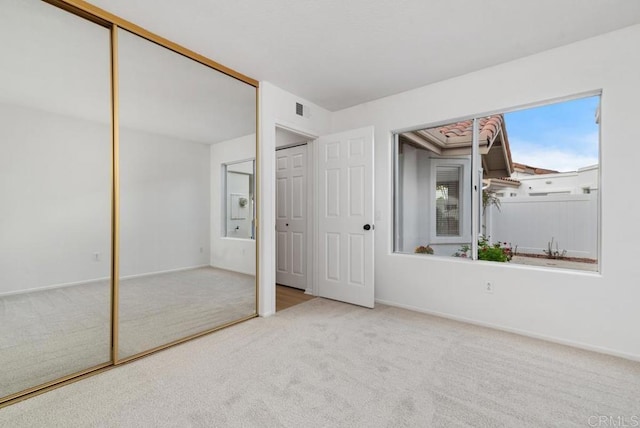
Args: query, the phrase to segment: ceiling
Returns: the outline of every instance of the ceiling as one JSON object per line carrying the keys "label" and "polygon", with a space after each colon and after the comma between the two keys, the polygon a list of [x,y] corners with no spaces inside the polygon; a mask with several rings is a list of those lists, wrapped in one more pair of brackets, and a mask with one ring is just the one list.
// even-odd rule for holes
{"label": "ceiling", "polygon": [[155,0],[89,0],[94,4],[258,80],[264,80],[333,111],[467,73],[635,24],[640,22],[640,1],[634,0],[359,0],[246,0],[242,1],[202,0],[184,0],[180,2],[159,2]]}

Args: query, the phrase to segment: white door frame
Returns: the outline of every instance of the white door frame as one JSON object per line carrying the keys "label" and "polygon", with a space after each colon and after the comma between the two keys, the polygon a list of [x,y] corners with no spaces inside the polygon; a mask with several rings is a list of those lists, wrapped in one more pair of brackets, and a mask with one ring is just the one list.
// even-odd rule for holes
{"label": "white door frame", "polygon": [[[297,134],[308,138],[307,143],[297,143],[278,147],[276,138],[274,151],[281,149],[303,144],[307,144],[307,202],[306,253],[306,285],[305,294],[318,295],[317,285],[313,274],[317,261],[314,243],[317,242],[317,229],[316,224],[317,220],[314,211],[314,201],[316,178],[317,180],[315,163],[317,147],[314,143],[318,136],[278,122],[276,122],[274,129],[277,128]],[[277,260],[274,256],[273,265],[274,277],[277,270],[276,264]],[[274,204],[274,208],[276,205],[276,195],[274,190],[272,197]],[[275,184],[275,173],[274,175],[274,186]],[[273,226],[275,229],[275,222]]]}

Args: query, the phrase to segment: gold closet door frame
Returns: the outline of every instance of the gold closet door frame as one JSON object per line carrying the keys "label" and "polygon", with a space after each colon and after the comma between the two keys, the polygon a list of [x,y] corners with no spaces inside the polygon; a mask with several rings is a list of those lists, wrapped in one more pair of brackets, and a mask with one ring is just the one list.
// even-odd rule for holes
{"label": "gold closet door frame", "polygon": [[41,0],[43,1],[90,20],[100,25],[107,27],[119,27],[166,48],[200,63],[257,88],[260,86],[258,81],[221,64],[191,50],[169,40],[151,32],[133,23],[95,6],[82,0]]}
{"label": "gold closet door frame", "polygon": [[119,266],[120,220],[119,216],[120,186],[119,163],[119,90],[118,67],[118,25],[112,24],[110,29],[111,67],[111,129],[112,147],[111,153],[112,183],[111,217],[112,221],[111,238],[112,242],[111,261],[111,364],[118,364],[119,306]]}
{"label": "gold closet door frame", "polygon": [[[212,60],[93,5],[81,0],[41,0],[45,2],[91,21],[110,30],[111,86],[111,180],[112,184],[111,195],[111,213],[112,217],[111,244],[111,361],[63,377],[4,397],[0,397],[0,409],[4,407],[108,370],[120,365],[146,356],[159,351],[247,320],[256,317],[259,304],[259,258],[260,230],[259,226],[260,212],[260,188],[259,111],[259,82],[245,75]],[[256,91],[256,155],[256,181],[255,245],[256,284],[255,293],[256,297],[254,314],[171,342],[123,359],[118,359],[119,295],[119,256],[120,230],[119,207],[120,198],[119,179],[119,120],[118,53],[118,28],[126,30],[136,35],[254,87]]]}

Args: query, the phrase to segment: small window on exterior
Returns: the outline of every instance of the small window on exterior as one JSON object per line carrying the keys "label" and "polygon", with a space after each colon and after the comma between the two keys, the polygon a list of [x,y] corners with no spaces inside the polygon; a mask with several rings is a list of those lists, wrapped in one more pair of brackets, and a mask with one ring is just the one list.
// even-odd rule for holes
{"label": "small window on exterior", "polygon": [[436,236],[460,236],[460,167],[440,166],[436,170],[436,190],[435,194],[436,198],[435,204],[436,224]]}

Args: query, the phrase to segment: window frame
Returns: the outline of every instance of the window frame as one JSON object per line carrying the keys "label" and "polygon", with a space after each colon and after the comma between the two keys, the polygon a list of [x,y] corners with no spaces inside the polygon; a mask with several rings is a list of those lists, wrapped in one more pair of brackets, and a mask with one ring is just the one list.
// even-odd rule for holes
{"label": "window frame", "polygon": [[[399,174],[399,166],[400,134],[427,129],[464,121],[473,121],[473,135],[471,163],[470,171],[478,171],[472,175],[472,197],[471,222],[472,226],[471,243],[471,257],[457,259],[461,261],[478,260],[478,238],[482,236],[481,230],[482,212],[481,194],[483,170],[479,152],[478,129],[478,120],[483,117],[499,114],[505,114],[592,97],[599,97],[600,102],[596,114],[596,122],[598,126],[598,170],[597,185],[598,193],[602,193],[602,176],[603,172],[602,155],[602,109],[604,97],[602,88],[565,96],[557,97],[501,109],[492,110],[485,113],[467,115],[434,122],[425,121],[424,125],[398,128],[391,130],[390,148],[391,152],[391,200],[392,204],[391,252],[398,255],[413,256],[413,253],[400,250],[403,242],[401,219],[399,215],[401,211],[401,182]],[[593,271],[536,266],[516,265],[497,263],[498,266],[510,266],[518,268],[527,268],[556,270],[562,272],[572,274],[601,275],[603,267],[602,250],[602,198],[599,194],[597,201],[596,242],[597,270]],[[449,259],[449,257],[442,255],[435,255],[430,257]],[[517,197],[517,194],[511,193],[508,197]]]}

